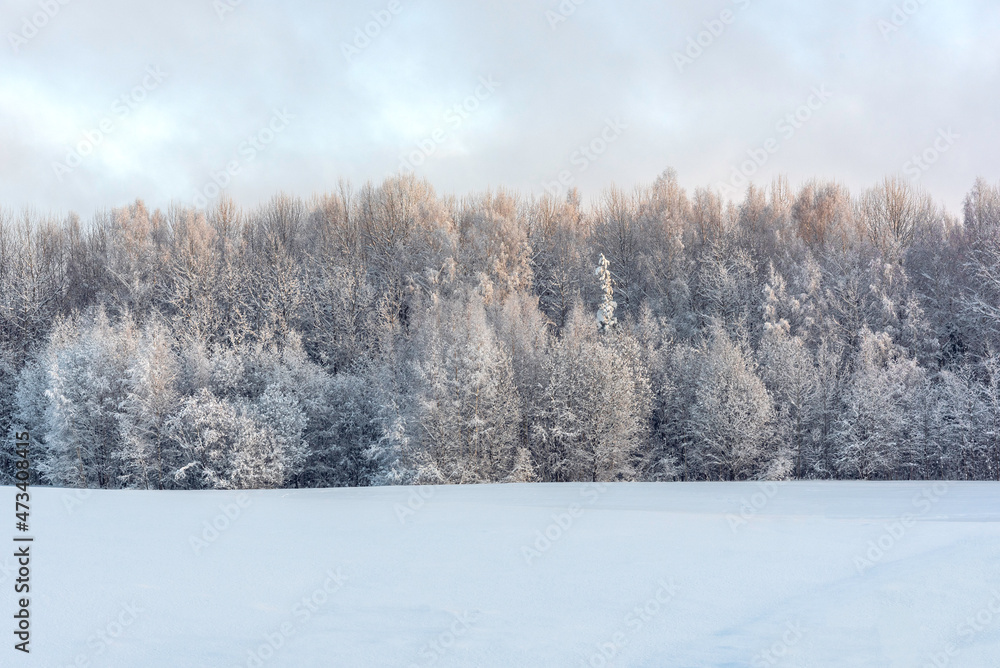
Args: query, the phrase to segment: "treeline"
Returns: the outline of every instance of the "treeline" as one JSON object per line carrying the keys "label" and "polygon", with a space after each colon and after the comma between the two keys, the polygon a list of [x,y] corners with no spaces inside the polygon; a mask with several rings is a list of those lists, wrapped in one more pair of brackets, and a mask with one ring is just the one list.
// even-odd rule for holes
{"label": "treeline", "polygon": [[[952,218],[909,182],[892,177],[854,196],[838,183],[811,182],[794,193],[783,179],[765,189],[750,186],[738,206],[703,188],[688,196],[669,170],[648,187],[607,191],[585,211],[577,194],[529,200],[501,190],[460,199],[438,197],[427,183],[405,175],[304,201],[283,195],[250,212],[225,199],[206,212],[177,207],[150,212],[142,203],[98,214],[88,223],[0,212],[0,433],[29,430],[40,482],[60,486],[184,489],[523,481],[730,480],[761,478],[1000,479],[1000,188],[979,180],[966,197],[962,220]],[[11,448],[4,448],[0,480],[11,481]]]}

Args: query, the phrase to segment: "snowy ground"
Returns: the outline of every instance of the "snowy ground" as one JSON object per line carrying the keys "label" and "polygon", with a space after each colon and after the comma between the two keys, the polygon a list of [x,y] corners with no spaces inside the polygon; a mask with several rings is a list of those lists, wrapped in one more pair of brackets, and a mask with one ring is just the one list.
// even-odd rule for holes
{"label": "snowy ground", "polygon": [[[741,484],[526,485],[251,492],[77,492],[33,487],[32,654],[26,657],[12,649],[13,558],[0,556],[6,647],[0,651],[2,666],[223,666],[501,666],[801,666],[1000,666],[1000,485],[985,483],[794,483],[772,486]],[[13,505],[13,488],[4,488],[0,494]]]}

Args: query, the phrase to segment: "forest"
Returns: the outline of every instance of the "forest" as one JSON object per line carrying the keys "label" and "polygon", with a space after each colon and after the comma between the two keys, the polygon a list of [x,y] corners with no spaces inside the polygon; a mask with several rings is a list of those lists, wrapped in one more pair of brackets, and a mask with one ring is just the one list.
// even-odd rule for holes
{"label": "forest", "polygon": [[[893,176],[857,193],[836,182],[812,181],[794,190],[783,177],[764,187],[750,185],[739,203],[725,201],[709,187],[686,192],[673,169],[632,191],[611,187],[584,207],[579,193],[529,198],[503,189],[460,197],[440,195],[411,173],[306,199],[280,194],[249,210],[224,197],[204,211],[178,205],[150,212],[142,201],[82,219],[0,210],[0,434],[30,432],[33,470],[39,484],[84,488],[217,489],[521,482],[839,479],[892,480],[1000,480],[1000,186],[977,180],[956,219],[912,181]],[[0,484],[14,480],[13,447],[0,454]]]}

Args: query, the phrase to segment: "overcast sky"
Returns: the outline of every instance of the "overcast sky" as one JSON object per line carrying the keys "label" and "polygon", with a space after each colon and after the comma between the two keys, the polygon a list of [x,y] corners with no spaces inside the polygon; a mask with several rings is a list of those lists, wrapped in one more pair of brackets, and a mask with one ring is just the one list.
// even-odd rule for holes
{"label": "overcast sky", "polygon": [[784,0],[727,0],[650,3],[635,0],[495,1],[372,0],[348,2],[235,0],[0,0],[0,207],[85,215],[141,198],[154,207],[216,195],[213,173],[239,203],[252,205],[281,190],[305,196],[334,189],[340,176],[356,185],[397,172],[404,160],[444,195],[502,186],[537,195],[561,176],[589,197],[613,182],[624,187],[651,181],[667,167],[675,167],[684,186],[723,187],[742,169],[760,184],[783,172],[796,186],[813,177],[839,180],[855,191],[892,172],[914,179],[954,212],[977,176],[1000,181],[1000,4],[994,0],[846,0],[811,2]]}

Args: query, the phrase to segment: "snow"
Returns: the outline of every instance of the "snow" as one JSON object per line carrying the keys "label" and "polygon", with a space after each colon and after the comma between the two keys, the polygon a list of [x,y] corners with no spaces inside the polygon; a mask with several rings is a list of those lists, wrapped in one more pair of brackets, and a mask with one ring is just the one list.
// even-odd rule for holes
{"label": "snow", "polygon": [[[5,647],[3,666],[405,666],[776,666],[997,666],[1000,657],[1000,485],[989,483],[801,483],[543,484],[221,492],[82,491],[32,488],[32,652],[28,658]],[[10,628],[14,607],[12,558],[0,559],[4,615]],[[201,535],[213,520],[224,530]],[[547,530],[556,540],[537,540]]]}

